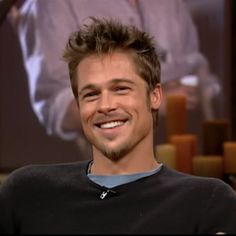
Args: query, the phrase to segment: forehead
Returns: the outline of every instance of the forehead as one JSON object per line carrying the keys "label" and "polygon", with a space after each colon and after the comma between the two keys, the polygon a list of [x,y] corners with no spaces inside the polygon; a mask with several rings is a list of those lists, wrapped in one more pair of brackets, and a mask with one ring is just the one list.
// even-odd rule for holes
{"label": "forehead", "polygon": [[93,54],[83,59],[78,66],[78,73],[79,71],[84,70],[84,66],[88,68],[89,68],[90,71],[97,70],[101,67],[104,69],[108,69],[112,67],[118,68],[121,69],[135,69],[134,65],[134,61],[131,53],[129,52],[126,53],[121,51],[110,52],[112,53],[102,54]]}
{"label": "forehead", "polygon": [[134,80],[138,79],[142,80],[137,73],[136,70],[133,58],[131,53],[117,52],[112,53],[99,55],[91,55],[81,61],[77,68],[76,75],[78,81],[78,85],[81,86],[88,83],[100,83],[114,79],[123,78]]}

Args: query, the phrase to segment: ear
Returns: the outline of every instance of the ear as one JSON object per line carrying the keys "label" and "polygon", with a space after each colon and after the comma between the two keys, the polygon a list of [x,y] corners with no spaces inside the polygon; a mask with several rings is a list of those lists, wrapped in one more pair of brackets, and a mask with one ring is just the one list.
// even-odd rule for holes
{"label": "ear", "polygon": [[151,108],[154,110],[158,110],[160,106],[162,99],[162,89],[160,84],[156,84],[155,88],[150,92],[150,94]]}

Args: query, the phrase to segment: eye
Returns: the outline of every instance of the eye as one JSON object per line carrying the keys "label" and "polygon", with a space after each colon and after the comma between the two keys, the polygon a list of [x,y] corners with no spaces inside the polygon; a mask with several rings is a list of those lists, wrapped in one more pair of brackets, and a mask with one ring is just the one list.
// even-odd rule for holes
{"label": "eye", "polygon": [[98,91],[89,91],[91,92],[86,92],[82,97],[83,100],[88,101],[92,101],[96,99],[98,97],[99,93]]}
{"label": "eye", "polygon": [[115,87],[115,92],[119,94],[126,94],[130,91],[130,87],[126,86],[119,86]]}

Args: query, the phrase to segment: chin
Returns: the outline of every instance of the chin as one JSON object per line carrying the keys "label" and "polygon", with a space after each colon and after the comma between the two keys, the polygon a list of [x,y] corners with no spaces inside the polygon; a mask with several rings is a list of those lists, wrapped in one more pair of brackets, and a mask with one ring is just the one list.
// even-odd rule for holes
{"label": "chin", "polygon": [[105,156],[109,159],[113,161],[118,161],[124,157],[131,149],[131,148],[128,144],[124,145],[120,147],[114,148],[110,148],[106,146],[106,147],[104,146],[103,148],[99,148],[99,149],[103,154]]}

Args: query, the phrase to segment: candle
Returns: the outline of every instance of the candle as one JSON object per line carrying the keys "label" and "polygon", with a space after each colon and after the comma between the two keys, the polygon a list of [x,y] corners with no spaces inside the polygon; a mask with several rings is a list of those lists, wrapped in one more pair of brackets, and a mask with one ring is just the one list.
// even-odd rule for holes
{"label": "candle", "polygon": [[167,144],[160,144],[156,146],[155,150],[157,161],[164,164],[165,165],[171,168],[176,168],[176,149],[175,145]]}
{"label": "candle", "polygon": [[224,166],[224,173],[229,174],[236,174],[236,142],[228,141],[229,142],[224,142],[223,144],[224,156],[223,154]]}
{"label": "candle", "polygon": [[218,155],[222,156],[223,154],[223,143],[228,140],[229,140],[229,125],[227,121],[225,120],[211,120],[203,122],[203,153],[206,155]]}
{"label": "candle", "polygon": [[224,180],[227,183],[236,191],[236,142],[234,141],[227,141],[223,143],[223,153],[224,151],[223,160]]}
{"label": "candle", "polygon": [[192,172],[193,166],[193,162],[192,160],[195,155],[196,155],[197,149],[197,139],[196,135],[188,134],[183,134],[181,135],[174,135],[170,136],[170,144],[172,144],[176,146],[176,169],[179,171],[191,174]]}
{"label": "candle", "polygon": [[209,177],[223,178],[223,157],[221,156],[207,155],[204,155],[200,156],[195,156],[193,159],[193,174],[195,175]]}
{"label": "candle", "polygon": [[187,99],[186,101],[186,96],[179,94],[175,94],[177,95],[170,95],[166,97],[166,124],[167,140],[169,141],[170,136],[176,134],[182,134],[186,133],[187,127],[187,112],[186,105]]}

